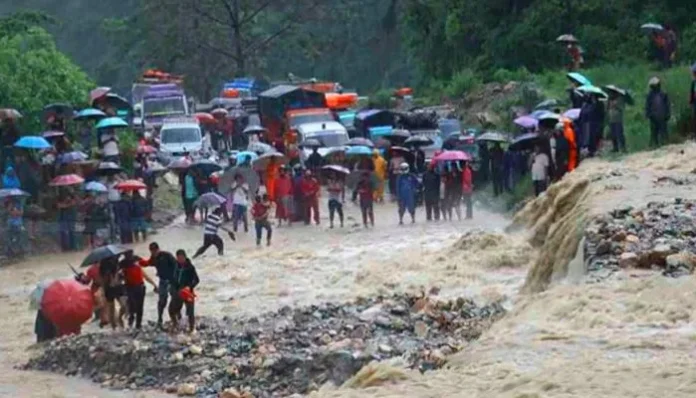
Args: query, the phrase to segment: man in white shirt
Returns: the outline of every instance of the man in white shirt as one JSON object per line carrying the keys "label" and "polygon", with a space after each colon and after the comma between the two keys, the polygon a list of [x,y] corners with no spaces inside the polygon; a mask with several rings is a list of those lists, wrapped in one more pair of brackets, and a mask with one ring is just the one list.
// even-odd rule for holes
{"label": "man in white shirt", "polygon": [[249,191],[250,187],[244,180],[243,176],[240,174],[236,174],[234,183],[233,183],[231,191],[233,210],[232,208],[233,231],[237,232],[238,225],[241,219],[244,225],[244,229],[245,233],[248,232],[248,215],[247,217]]}
{"label": "man in white shirt", "polygon": [[531,173],[536,197],[546,190],[548,178],[548,170],[550,165],[550,161],[547,155],[541,151],[541,147],[537,145],[532,159]]}
{"label": "man in white shirt", "polygon": [[113,162],[119,165],[120,161],[120,153],[118,143],[115,138],[113,138],[104,143],[103,150],[103,161]]}

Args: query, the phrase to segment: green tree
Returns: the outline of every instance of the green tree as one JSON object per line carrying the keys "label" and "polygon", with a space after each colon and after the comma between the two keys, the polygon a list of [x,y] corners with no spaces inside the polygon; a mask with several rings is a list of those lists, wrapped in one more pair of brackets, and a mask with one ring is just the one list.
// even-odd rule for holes
{"label": "green tree", "polygon": [[25,115],[23,122],[26,129],[34,132],[39,131],[41,110],[46,104],[54,102],[66,102],[74,104],[82,104],[87,102],[89,89],[94,86],[86,74],[67,57],[57,49],[52,36],[40,27],[32,27],[21,33],[0,38],[0,105],[16,108]]}

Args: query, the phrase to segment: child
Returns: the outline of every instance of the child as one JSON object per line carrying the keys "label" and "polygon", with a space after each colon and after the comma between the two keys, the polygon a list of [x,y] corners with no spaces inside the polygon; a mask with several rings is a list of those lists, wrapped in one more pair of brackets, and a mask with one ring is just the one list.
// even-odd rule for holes
{"label": "child", "polygon": [[271,246],[272,228],[268,219],[271,207],[269,195],[264,194],[262,198],[258,194],[255,198],[255,202],[252,208],[252,215],[255,221],[256,241],[257,246],[261,246],[261,241],[263,229],[267,229],[267,246]]}
{"label": "child", "polygon": [[190,260],[186,255],[185,251],[180,249],[176,253],[177,266],[174,270],[173,276],[170,282],[171,286],[171,299],[169,307],[169,313],[174,331],[178,329],[180,318],[181,320],[181,310],[185,305],[189,326],[189,333],[193,333],[195,326],[194,289],[200,282],[197,272]]}

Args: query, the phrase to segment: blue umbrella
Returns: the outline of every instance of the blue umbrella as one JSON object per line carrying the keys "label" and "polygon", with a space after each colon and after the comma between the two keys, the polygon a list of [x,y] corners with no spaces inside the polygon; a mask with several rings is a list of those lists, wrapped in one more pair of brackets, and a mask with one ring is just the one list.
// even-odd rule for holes
{"label": "blue umbrella", "polygon": [[347,157],[348,156],[358,156],[365,155],[369,156],[372,155],[373,151],[372,149],[366,146],[352,146],[351,148],[350,146],[346,152]]}
{"label": "blue umbrella", "polygon": [[593,84],[591,82],[588,78],[581,74],[576,72],[572,72],[567,74],[567,76],[570,80],[575,82],[583,86],[587,85],[590,86]]}
{"label": "blue umbrella", "polygon": [[93,181],[86,184],[85,189],[87,191],[103,193],[105,193],[109,190],[107,188],[104,184],[94,181]]}
{"label": "blue umbrella", "polygon": [[123,119],[116,117],[110,117],[103,119],[97,123],[96,128],[98,129],[105,128],[109,128],[128,127],[128,123],[126,123]]}
{"label": "blue umbrella", "polygon": [[250,163],[254,161],[259,157],[257,153],[249,151],[241,151],[243,152],[238,152],[236,156],[237,162],[237,164],[242,164],[246,162]]}
{"label": "blue umbrella", "polygon": [[82,110],[77,113],[74,119],[76,120],[85,119],[95,119],[107,117],[105,113],[98,109],[92,108],[87,108]]}
{"label": "blue umbrella", "polygon": [[19,139],[14,145],[15,147],[29,149],[39,149],[37,150],[52,148],[51,144],[45,139],[43,137],[35,136],[26,136]]}

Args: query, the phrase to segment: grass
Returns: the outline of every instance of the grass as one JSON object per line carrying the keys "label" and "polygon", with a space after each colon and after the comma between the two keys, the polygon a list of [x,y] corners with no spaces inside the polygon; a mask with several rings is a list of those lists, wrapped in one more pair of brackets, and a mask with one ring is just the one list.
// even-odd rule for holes
{"label": "grass", "polygon": [[[652,76],[657,76],[661,79],[663,88],[669,95],[672,105],[672,117],[669,128],[670,142],[677,142],[683,139],[688,132],[688,121],[691,116],[691,110],[688,103],[691,75],[689,67],[684,65],[680,65],[668,70],[658,71],[649,63],[633,63],[624,65],[606,65],[580,71],[597,86],[613,84],[630,91],[635,101],[635,105],[626,107],[624,123],[628,149],[633,152],[649,149],[649,143],[650,133],[649,124],[644,115],[644,103],[648,90],[648,81]],[[550,98],[554,98],[566,102],[568,97],[566,89],[570,86],[564,71],[554,71],[534,76],[532,81]]]}

